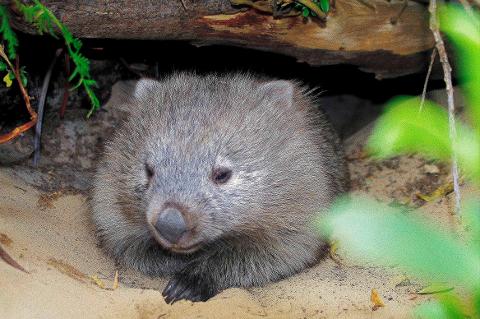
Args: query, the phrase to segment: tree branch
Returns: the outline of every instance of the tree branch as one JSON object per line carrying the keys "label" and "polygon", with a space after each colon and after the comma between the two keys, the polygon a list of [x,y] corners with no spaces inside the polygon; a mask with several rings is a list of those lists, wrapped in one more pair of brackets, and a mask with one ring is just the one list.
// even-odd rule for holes
{"label": "tree branch", "polygon": [[[444,81],[446,86],[447,96],[449,127],[449,134],[451,142],[454,146],[456,142],[455,113],[454,96],[451,74],[452,69],[448,59],[444,43],[439,30],[439,22],[437,18],[437,9],[436,0],[430,0],[429,8],[430,16],[430,28],[433,34],[435,40],[436,48],[437,49],[444,74]],[[460,213],[460,205],[461,197],[459,185],[459,178],[457,160],[455,149],[455,147],[452,147],[452,170],[453,182],[455,197],[455,212]]]}

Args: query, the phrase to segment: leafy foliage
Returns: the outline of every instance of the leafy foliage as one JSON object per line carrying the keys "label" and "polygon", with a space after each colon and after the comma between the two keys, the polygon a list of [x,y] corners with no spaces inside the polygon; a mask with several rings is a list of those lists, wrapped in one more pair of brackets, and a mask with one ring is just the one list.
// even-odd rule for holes
{"label": "leafy foliage", "polygon": [[478,278],[480,278],[480,251],[468,248],[449,234],[438,231],[436,227],[430,226],[424,221],[406,213],[400,209],[381,204],[359,197],[355,197],[351,199],[343,199],[335,204],[333,208],[334,213],[329,219],[327,231],[334,230],[336,236],[341,239],[341,244],[349,248],[354,258],[361,260],[365,258],[381,261],[383,265],[399,264],[414,274],[420,275],[431,280],[453,282],[463,285],[472,289],[480,288]]}
{"label": "leafy foliage", "polygon": [[[462,286],[468,293],[467,297],[461,298],[455,294],[455,290],[438,294],[437,300],[422,305],[416,309],[415,316],[421,318],[451,318],[480,317],[480,202],[476,199],[467,201],[462,210],[463,221],[469,231],[466,242],[461,242],[448,233],[440,231],[421,220],[398,209],[391,208],[363,198],[353,198],[349,200],[343,199],[334,206],[330,215],[319,224],[327,232],[333,232],[349,254],[358,258],[368,256],[368,260],[384,265],[398,264],[415,275],[420,276],[427,280],[439,280],[447,282],[450,287]],[[461,170],[476,186],[480,185],[480,54],[480,17],[477,13],[473,18],[459,6],[446,6],[440,9],[442,31],[446,33],[458,51],[460,74],[463,80],[463,87],[469,102],[468,107],[469,123],[457,123],[457,137],[455,141],[449,141],[448,115],[445,110],[429,100],[420,110],[420,99],[403,97],[393,99],[388,105],[385,112],[379,120],[368,143],[367,147],[370,153],[381,159],[405,153],[418,153],[432,159],[448,161],[455,151]]]}
{"label": "leafy foliage", "polygon": [[[15,5],[23,14],[26,21],[33,24],[37,29],[39,34],[43,34],[47,33],[57,39],[59,38],[56,33],[57,28],[65,41],[68,53],[75,66],[73,71],[68,80],[77,82],[73,88],[74,90],[82,85],[89,98],[92,106],[87,116],[88,117],[96,110],[100,107],[100,103],[94,92],[93,88],[97,86],[97,82],[91,78],[90,71],[90,62],[80,51],[82,43],[79,39],[74,37],[68,29],[55,17],[53,13],[38,0],[32,0],[33,4],[29,5],[25,4],[18,0],[15,0]],[[19,44],[15,34],[10,27],[8,12],[6,6],[0,5],[0,16],[1,20],[0,29],[3,39],[7,42],[8,46],[9,58],[14,59],[16,55],[16,48]],[[25,86],[27,83],[27,75],[23,66],[19,71],[20,78]],[[8,67],[0,60],[0,71],[5,71]],[[7,76],[11,79],[14,75],[10,70]]]}
{"label": "leafy foliage", "polygon": [[461,122],[456,124],[457,138],[453,145],[449,139],[448,114],[442,107],[428,100],[422,109],[419,109],[420,99],[416,98],[401,97],[395,99],[390,102],[384,114],[377,122],[374,133],[370,138],[367,148],[371,154],[379,158],[386,158],[402,153],[421,153],[425,156],[434,159],[448,161],[451,157],[452,151],[455,150],[459,163],[466,173],[475,181],[480,181],[480,135],[475,133],[474,129]]}
{"label": "leafy foliage", "polygon": [[[8,58],[12,60],[16,58],[16,50],[18,46],[18,40],[15,33],[13,31],[10,26],[9,19],[9,15],[8,11],[6,7],[0,4],[0,16],[1,20],[0,25],[0,31],[2,38],[7,44]],[[3,78],[6,86],[9,87],[12,85],[15,75],[12,70],[8,70],[7,64],[3,61],[0,60],[0,71],[8,71]],[[23,84],[25,87],[27,84],[27,76],[24,67],[19,70],[19,74]]]}
{"label": "leafy foliage", "polygon": [[[6,41],[7,45],[8,57],[13,60],[16,56],[16,49],[18,46],[18,40],[15,33],[13,31],[10,26],[9,20],[9,16],[8,11],[6,7],[0,4],[0,20],[1,18],[0,27],[0,33],[2,34],[2,38]],[[6,67],[5,63],[0,62],[0,71],[5,71]]]}
{"label": "leafy foliage", "polygon": [[[480,14],[477,12],[472,12],[473,16],[469,15],[461,6],[452,5],[450,6],[441,8],[440,13],[440,19],[442,27],[442,31],[447,35],[455,47],[458,55],[459,67],[460,75],[464,82],[465,93],[469,102],[469,114],[472,123],[480,123],[480,92],[479,88],[480,78]],[[476,125],[477,132],[480,134],[480,125]]]}
{"label": "leafy foliage", "polygon": [[324,13],[328,13],[330,10],[330,0],[312,0],[310,1],[295,1],[295,8],[302,13],[302,16],[306,18],[307,17],[311,16],[315,17],[319,15],[315,12],[317,7]]}
{"label": "leafy foliage", "polygon": [[21,10],[24,15],[25,19],[27,22],[35,25],[37,29],[39,34],[48,33],[55,38],[59,38],[55,34],[51,18],[43,5],[39,1],[34,1],[34,5],[25,5],[19,1],[16,1],[16,6]]}
{"label": "leafy foliage", "polygon": [[34,4],[32,5],[26,5],[17,0],[16,5],[24,15],[26,20],[36,26],[40,34],[47,33],[57,38],[54,28],[56,26],[64,38],[68,53],[75,66],[73,71],[68,80],[71,81],[76,81],[73,90],[81,86],[82,85],[90,100],[92,107],[86,117],[88,117],[96,110],[100,107],[100,103],[93,90],[93,88],[97,85],[96,81],[91,78],[90,71],[90,62],[80,51],[82,44],[80,40],[74,37],[71,33],[55,16],[52,12],[37,0],[32,0]]}

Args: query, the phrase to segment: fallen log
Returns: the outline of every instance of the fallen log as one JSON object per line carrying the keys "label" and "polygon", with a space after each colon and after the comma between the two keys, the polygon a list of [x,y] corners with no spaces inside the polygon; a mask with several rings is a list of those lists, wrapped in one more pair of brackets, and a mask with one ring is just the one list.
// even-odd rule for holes
{"label": "fallen log", "polygon": [[[376,73],[377,77],[393,77],[417,72],[425,68],[429,54],[424,54],[435,45],[428,27],[428,14],[426,6],[418,2],[408,1],[406,8],[403,1],[368,0],[336,0],[334,8],[328,15],[326,22],[313,18],[306,19],[300,16],[275,18],[270,14],[263,13],[251,8],[234,6],[227,0],[208,0],[198,1],[192,0],[148,1],[133,0],[129,1],[99,0],[66,0],[62,1],[44,0],[43,2],[71,31],[75,36],[85,38],[182,40],[189,41],[195,45],[226,45],[239,46],[278,53],[294,57],[301,62],[305,62],[313,66],[339,64],[349,64],[356,65],[364,71]],[[17,11],[13,18],[15,28],[28,33],[34,33],[35,29],[24,21]]]}

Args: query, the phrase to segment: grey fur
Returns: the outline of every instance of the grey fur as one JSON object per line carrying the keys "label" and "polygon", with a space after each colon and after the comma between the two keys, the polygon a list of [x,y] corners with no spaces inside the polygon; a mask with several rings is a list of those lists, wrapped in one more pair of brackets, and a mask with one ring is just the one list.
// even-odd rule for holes
{"label": "grey fur", "polygon": [[[200,76],[189,73],[179,73],[159,81],[144,79],[136,83],[135,92],[124,101],[131,114],[107,144],[95,178],[91,202],[94,222],[101,242],[108,253],[120,263],[154,276],[174,275],[164,292],[167,302],[173,302],[180,299],[205,300],[226,288],[236,286],[245,287],[262,285],[297,273],[315,262],[323,245],[311,222],[317,212],[321,212],[330,205],[336,196],[347,189],[348,175],[339,141],[322,114],[314,106],[315,101],[302,86],[290,81],[260,79],[248,74],[237,74]],[[162,248],[152,236],[147,224],[147,216],[171,199],[181,203],[194,213],[199,222],[199,236],[203,243],[199,250],[189,254],[180,254],[169,252]],[[215,185],[209,178],[211,170],[218,165],[230,166],[234,172],[231,179],[226,185]],[[149,183],[145,172],[145,163],[151,165],[155,173],[153,180]]]}

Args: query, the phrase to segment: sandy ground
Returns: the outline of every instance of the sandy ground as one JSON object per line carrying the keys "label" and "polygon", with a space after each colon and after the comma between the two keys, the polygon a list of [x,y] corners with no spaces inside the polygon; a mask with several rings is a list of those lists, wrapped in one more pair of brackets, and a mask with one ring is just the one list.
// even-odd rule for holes
{"label": "sandy ground", "polygon": [[[168,280],[160,278],[149,278],[130,270],[120,269],[98,248],[89,219],[89,211],[84,184],[88,184],[88,170],[78,172],[66,165],[56,165],[36,171],[26,166],[12,165],[0,167],[0,242],[3,248],[30,273],[23,273],[0,260],[0,318],[122,318],[137,319],[178,318],[409,318],[413,306],[431,297],[415,294],[426,284],[405,276],[395,267],[385,269],[344,260],[339,262],[327,257],[314,267],[288,279],[259,288],[243,289],[228,289],[207,302],[194,303],[183,301],[167,306],[160,293]],[[364,157],[361,151],[366,134],[360,132],[346,142],[354,192],[364,194],[388,202],[403,202],[422,209],[423,213],[439,221],[446,228],[457,227],[451,212],[452,200],[450,195],[427,203],[417,198],[416,193],[428,194],[449,180],[447,167],[426,162],[416,156],[405,156],[378,163]],[[386,306],[375,309],[370,299],[371,289],[376,289]],[[119,288],[111,290],[115,270],[119,271]],[[106,285],[102,289],[90,277],[96,276]]]}

